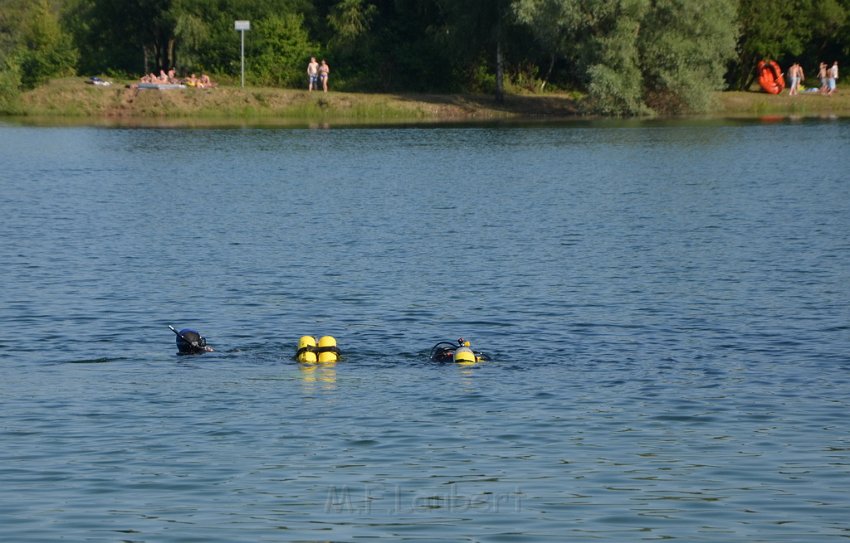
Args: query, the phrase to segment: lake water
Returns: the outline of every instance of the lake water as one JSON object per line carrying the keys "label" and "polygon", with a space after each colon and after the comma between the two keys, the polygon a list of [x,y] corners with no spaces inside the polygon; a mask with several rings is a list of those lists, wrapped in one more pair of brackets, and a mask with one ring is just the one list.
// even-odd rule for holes
{"label": "lake water", "polygon": [[[812,120],[795,122],[576,123],[567,125],[309,129],[257,128],[186,129],[0,126],[0,541],[81,541],[91,542],[430,541],[524,542],[677,540],[691,542],[818,542],[850,538],[850,177],[847,166],[850,121]],[[303,334],[336,336],[345,359],[334,366],[299,366],[290,359]],[[494,360],[470,367],[429,363],[431,345],[463,336]],[[218,351],[201,357],[178,357],[169,325],[198,328]]]}

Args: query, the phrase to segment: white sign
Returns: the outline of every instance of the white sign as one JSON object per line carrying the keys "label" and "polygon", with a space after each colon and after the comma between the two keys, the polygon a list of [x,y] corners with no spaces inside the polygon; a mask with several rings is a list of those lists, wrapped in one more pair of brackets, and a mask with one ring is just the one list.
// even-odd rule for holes
{"label": "white sign", "polygon": [[250,21],[244,20],[235,20],[235,30],[240,31],[241,37],[241,85],[244,89],[245,84],[244,67],[245,66],[244,53],[245,31],[250,30]]}

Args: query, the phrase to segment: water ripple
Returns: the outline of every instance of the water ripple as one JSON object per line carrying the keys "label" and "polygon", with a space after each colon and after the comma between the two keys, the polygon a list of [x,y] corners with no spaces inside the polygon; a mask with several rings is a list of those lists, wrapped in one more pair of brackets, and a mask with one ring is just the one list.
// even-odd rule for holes
{"label": "water ripple", "polygon": [[[0,419],[0,538],[11,541],[346,541],[356,539],[399,541],[820,541],[846,539],[850,448],[845,429],[850,397],[850,250],[850,192],[839,160],[850,136],[847,122],[803,122],[790,125],[581,123],[571,127],[314,130],[243,129],[197,130],[0,127],[0,161],[9,165],[0,181],[0,258],[5,288],[0,305],[0,397],[5,402]],[[344,354],[338,364],[305,366],[292,361],[299,335],[335,335]],[[428,361],[431,345],[463,336],[493,358],[468,368]],[[200,329],[217,351],[200,357],[178,357],[169,324]],[[751,156],[771,156],[781,176],[767,175]]]}

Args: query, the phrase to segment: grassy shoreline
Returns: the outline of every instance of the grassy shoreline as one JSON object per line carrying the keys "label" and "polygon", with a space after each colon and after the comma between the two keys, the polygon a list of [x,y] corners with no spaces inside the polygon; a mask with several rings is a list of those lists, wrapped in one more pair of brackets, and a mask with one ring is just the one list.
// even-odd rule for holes
{"label": "grassy shoreline", "polygon": [[[180,125],[233,121],[262,124],[356,123],[431,122],[479,122],[524,120],[551,121],[592,118],[582,114],[582,97],[574,94],[509,95],[501,105],[490,96],[476,95],[326,93],[274,88],[245,88],[226,86],[211,89],[143,90],[126,86],[126,82],[104,87],[86,84],[83,78],[75,77],[56,80],[21,95],[18,106],[9,119],[60,119],[70,122],[90,122],[110,124],[162,123]],[[699,118],[758,118],[768,116],[793,117],[850,117],[850,94],[839,93],[835,95],[803,94],[793,97],[786,94],[775,96],[759,92],[721,92],[716,94],[715,107]]]}

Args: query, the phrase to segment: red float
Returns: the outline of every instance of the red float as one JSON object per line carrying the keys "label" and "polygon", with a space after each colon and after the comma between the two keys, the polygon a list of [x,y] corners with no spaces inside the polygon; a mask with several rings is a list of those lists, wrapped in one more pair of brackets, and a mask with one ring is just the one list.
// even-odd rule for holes
{"label": "red float", "polygon": [[773,94],[778,94],[784,89],[785,85],[783,74],[780,67],[776,62],[772,61],[760,61],[757,67],[759,84],[764,91]]}

